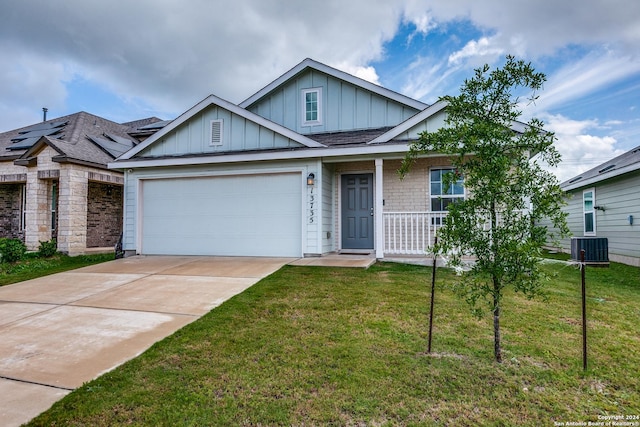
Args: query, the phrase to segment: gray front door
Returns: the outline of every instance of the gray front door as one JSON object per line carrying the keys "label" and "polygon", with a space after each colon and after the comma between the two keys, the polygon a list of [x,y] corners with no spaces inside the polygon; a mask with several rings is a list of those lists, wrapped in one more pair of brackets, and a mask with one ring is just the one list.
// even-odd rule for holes
{"label": "gray front door", "polygon": [[355,174],[351,175],[342,175],[341,186],[342,198],[342,249],[374,249],[374,220],[373,211],[374,207],[373,198],[373,174]]}

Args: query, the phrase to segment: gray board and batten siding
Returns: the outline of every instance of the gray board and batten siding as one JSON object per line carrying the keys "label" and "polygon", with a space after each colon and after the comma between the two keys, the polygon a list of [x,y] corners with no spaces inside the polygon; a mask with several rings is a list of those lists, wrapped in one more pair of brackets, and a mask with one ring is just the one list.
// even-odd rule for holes
{"label": "gray board and batten siding", "polygon": [[[561,184],[567,195],[567,205],[564,209],[568,214],[567,221],[573,237],[602,237],[608,239],[609,260],[640,267],[640,146],[630,151],[581,174]],[[593,232],[585,231],[585,211],[583,197],[584,192],[593,192]],[[560,249],[564,252],[570,252],[570,238],[562,239]]]}

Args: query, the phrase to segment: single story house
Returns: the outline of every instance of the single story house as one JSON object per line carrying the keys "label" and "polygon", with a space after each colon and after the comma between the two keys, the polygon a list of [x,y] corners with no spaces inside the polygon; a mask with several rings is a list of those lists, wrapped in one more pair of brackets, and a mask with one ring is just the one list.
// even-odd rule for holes
{"label": "single story house", "polygon": [[[567,205],[564,209],[568,214],[567,222],[573,237],[607,237],[609,260],[635,266],[640,266],[640,146],[580,174],[562,183],[561,188],[567,193]],[[571,242],[568,237],[560,242],[560,251],[570,252]]]}
{"label": "single story house", "polygon": [[124,178],[120,171],[108,169],[107,164],[145,139],[149,133],[156,131],[161,119],[151,118],[121,124],[84,112],[48,120],[22,128],[0,133],[0,237],[21,239],[29,250],[37,250],[41,241],[57,240],[58,250],[71,255],[81,254],[93,249],[108,248],[112,251],[121,234]]}
{"label": "single story house", "polygon": [[464,182],[447,189],[442,185],[442,174],[451,169],[449,159],[436,153],[419,158],[403,181],[396,174],[411,142],[422,132],[444,126],[445,104],[441,102],[429,105],[307,58],[240,104],[233,104],[214,95],[208,96],[162,129],[109,164],[110,170],[124,170],[124,223],[123,248],[126,254],[159,254],[302,257],[338,253],[373,253],[378,258],[400,255],[424,255],[445,215],[447,203],[465,196]]}

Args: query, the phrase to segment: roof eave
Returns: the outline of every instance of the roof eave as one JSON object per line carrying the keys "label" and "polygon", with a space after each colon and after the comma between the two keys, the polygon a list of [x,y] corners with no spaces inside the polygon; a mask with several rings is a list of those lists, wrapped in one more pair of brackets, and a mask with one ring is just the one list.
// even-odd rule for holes
{"label": "roof eave", "polygon": [[[246,162],[275,161],[314,159],[322,158],[325,162],[335,158],[338,162],[341,158],[352,160],[356,157],[377,158],[403,158],[409,148],[408,142],[380,145],[360,145],[356,147],[347,147],[305,148],[289,150],[269,150],[264,152],[240,153],[229,153],[225,154],[161,158],[153,158],[119,159],[108,164],[109,169],[126,169],[155,167],[182,166]],[[440,153],[430,153],[424,157],[442,157]]]}
{"label": "roof eave", "polygon": [[78,159],[72,158],[65,155],[55,156],[51,158],[52,161],[58,163],[76,164],[77,165],[86,166],[94,168],[107,170],[109,169],[107,164],[105,164]]}
{"label": "roof eave", "polygon": [[567,185],[561,184],[562,190],[566,192],[593,185],[603,181],[618,177],[625,174],[630,173],[637,171],[640,171],[640,162],[637,162],[618,169],[612,170],[602,175],[596,176],[572,183]]}

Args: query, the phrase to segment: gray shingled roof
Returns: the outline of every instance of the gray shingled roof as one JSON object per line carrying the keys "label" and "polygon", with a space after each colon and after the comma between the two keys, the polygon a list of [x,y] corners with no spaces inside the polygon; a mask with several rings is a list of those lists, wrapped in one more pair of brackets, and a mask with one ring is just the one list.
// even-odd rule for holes
{"label": "gray shingled roof", "polygon": [[354,145],[355,144],[366,144],[391,129],[393,127],[382,127],[384,128],[359,130],[339,132],[335,132],[312,134],[307,135],[309,138],[328,146]]}
{"label": "gray shingled roof", "polygon": [[[6,161],[23,157],[43,136],[50,145],[54,145],[66,160],[76,160],[105,166],[116,157],[134,146],[138,142],[128,134],[133,129],[131,125],[118,123],[84,112],[80,112],[22,128],[0,133],[0,161]],[[152,118],[130,123],[134,126],[149,124],[160,120],[156,118]]]}
{"label": "gray shingled roof", "polygon": [[572,178],[562,183],[561,187],[566,190],[580,187],[584,185],[588,185],[617,176],[621,174],[640,169],[640,146],[639,146],[621,155],[599,165]]}

